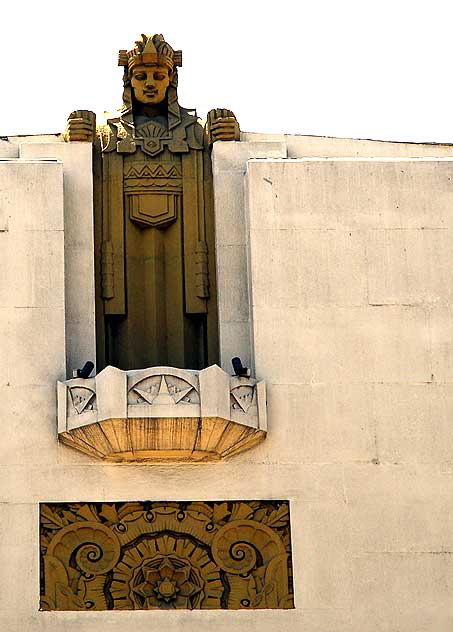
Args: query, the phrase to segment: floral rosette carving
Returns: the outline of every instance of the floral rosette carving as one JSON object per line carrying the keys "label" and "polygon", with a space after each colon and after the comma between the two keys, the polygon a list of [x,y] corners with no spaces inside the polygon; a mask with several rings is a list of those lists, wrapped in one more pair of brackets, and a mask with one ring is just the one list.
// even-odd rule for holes
{"label": "floral rosette carving", "polygon": [[155,538],[141,541],[137,546],[126,551],[112,576],[111,593],[116,607],[122,609],[155,609],[198,608],[202,605],[206,608],[219,608],[224,589],[219,572],[205,548],[189,537],[175,537],[171,535],[161,535]]}

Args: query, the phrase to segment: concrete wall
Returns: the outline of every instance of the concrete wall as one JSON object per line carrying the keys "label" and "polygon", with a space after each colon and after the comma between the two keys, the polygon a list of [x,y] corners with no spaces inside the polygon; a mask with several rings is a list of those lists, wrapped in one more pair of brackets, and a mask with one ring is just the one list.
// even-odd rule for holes
{"label": "concrete wall", "polygon": [[63,166],[64,223],[65,286],[66,326],[66,375],[72,378],[72,370],[83,366],[88,359],[96,364],[95,306],[94,257],[93,192],[92,161],[92,148],[90,143],[80,143],[70,144],[62,142],[23,142],[19,146],[20,156],[25,159],[54,157],[61,161]]}
{"label": "concrete wall", "polygon": [[[438,148],[439,158],[340,158],[334,159],[248,160],[244,209],[248,261],[238,277],[221,279],[220,287],[243,288],[228,298],[230,305],[241,307],[228,318],[241,317],[250,339],[225,340],[246,357],[249,348],[257,377],[267,380],[270,436],[249,458],[303,468],[313,467],[318,472],[321,498],[312,499],[297,481],[291,495],[296,513],[295,560],[299,608],[318,611],[320,617],[306,627],[301,612],[300,629],[330,629],[323,617],[327,611],[337,622],[331,629],[341,629],[341,612],[348,622],[345,629],[379,631],[450,630],[453,623],[453,573],[452,552],[453,442],[453,365],[451,359],[452,282],[449,263],[453,244],[453,159],[441,157],[452,150],[447,146]],[[214,149],[215,160],[232,162],[236,148],[224,145]],[[379,143],[374,153],[372,143],[361,140],[356,153],[378,154],[392,144]],[[230,217],[237,202],[219,197],[216,211]],[[422,146],[395,147],[395,156],[411,153],[423,155]],[[334,153],[324,138],[313,153]],[[343,143],[343,154],[353,153],[354,142]],[[239,274],[231,265],[223,270],[225,277]],[[249,286],[248,304],[242,300],[245,285]],[[327,485],[320,472],[332,476]],[[300,550],[297,544],[299,536],[305,539]]]}
{"label": "concrete wall", "polygon": [[[236,349],[253,360],[257,376],[267,381],[269,436],[262,445],[225,463],[165,466],[105,464],[56,443],[55,381],[65,375],[63,252],[63,165],[55,161],[7,160],[0,162],[0,266],[9,272],[0,286],[0,400],[2,431],[0,461],[0,629],[8,631],[129,630],[153,632],[163,629],[193,632],[278,632],[289,629],[311,632],[450,632],[453,624],[453,512],[453,463],[452,432],[453,384],[450,263],[453,241],[453,162],[449,160],[284,160],[288,146],[275,138],[252,147],[231,143],[214,148],[221,325],[224,364]],[[292,534],[296,609],[291,611],[59,612],[39,612],[38,502],[42,501],[189,500],[242,499],[288,498],[291,502]],[[39,252],[39,267],[25,263]],[[240,323],[239,335],[227,323]],[[243,264],[230,267],[232,257]]]}
{"label": "concrete wall", "polygon": [[423,143],[410,143],[364,139],[337,138],[333,137],[278,134],[273,135],[247,132],[243,132],[240,139],[247,142],[257,142],[266,141],[283,142],[286,146],[288,158],[315,157],[352,157],[363,158],[376,157],[453,157],[453,144]]}
{"label": "concrete wall", "polygon": [[220,364],[227,372],[231,372],[231,359],[236,356],[240,356],[244,365],[249,367],[252,363],[250,328],[250,315],[247,276],[247,233],[245,207],[245,194],[247,161],[253,158],[285,158],[287,154],[286,143],[277,140],[263,141],[253,142],[227,143],[216,143],[213,148],[213,173],[216,232],[217,282],[218,292]]}
{"label": "concrete wall", "polygon": [[[94,275],[93,183],[92,170],[92,148],[90,143],[75,143],[70,145],[54,135],[14,137],[0,140],[0,161],[15,158],[27,160],[42,159],[54,159],[61,162],[63,171],[64,227],[64,258],[66,353],[66,377],[72,377],[72,369],[82,367],[88,359],[96,363]],[[20,279],[27,277],[38,263],[30,259],[27,270],[22,270]]]}

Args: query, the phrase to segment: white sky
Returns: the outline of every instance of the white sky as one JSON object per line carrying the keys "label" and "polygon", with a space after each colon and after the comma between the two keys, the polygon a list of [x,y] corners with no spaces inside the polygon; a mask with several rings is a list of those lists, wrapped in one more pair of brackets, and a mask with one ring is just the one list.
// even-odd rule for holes
{"label": "white sky", "polygon": [[260,0],[185,0],[98,1],[8,0],[2,5],[0,51],[3,64],[3,90],[0,102],[0,135],[60,132],[67,116],[73,109],[90,109],[99,114],[121,105],[122,70],[116,66],[118,48],[131,48],[139,33],[162,33],[174,48],[183,50],[183,67],[179,72],[179,102],[186,107],[195,107],[202,119],[213,106],[233,109],[244,131],[296,133],[397,140],[453,142],[453,0]]}

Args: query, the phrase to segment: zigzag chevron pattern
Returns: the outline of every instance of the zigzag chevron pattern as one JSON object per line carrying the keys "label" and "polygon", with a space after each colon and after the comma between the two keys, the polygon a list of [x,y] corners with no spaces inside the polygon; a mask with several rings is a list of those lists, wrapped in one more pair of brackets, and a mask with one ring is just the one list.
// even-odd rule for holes
{"label": "zigzag chevron pattern", "polygon": [[140,178],[144,177],[153,178],[182,178],[182,173],[181,168],[176,164],[173,163],[167,166],[161,163],[157,164],[137,163],[129,166],[125,171],[125,178]]}

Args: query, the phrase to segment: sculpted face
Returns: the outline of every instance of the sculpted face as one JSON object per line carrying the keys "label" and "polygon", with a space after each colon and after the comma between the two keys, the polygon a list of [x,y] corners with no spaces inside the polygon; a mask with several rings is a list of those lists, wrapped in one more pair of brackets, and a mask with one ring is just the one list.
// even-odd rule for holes
{"label": "sculpted face", "polygon": [[155,105],[160,103],[165,99],[167,90],[171,79],[171,74],[169,70],[166,66],[154,65],[136,65],[132,71],[131,84],[134,91],[135,98],[141,103],[148,105]]}

